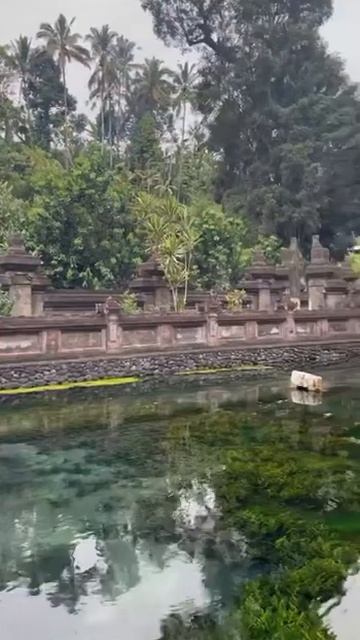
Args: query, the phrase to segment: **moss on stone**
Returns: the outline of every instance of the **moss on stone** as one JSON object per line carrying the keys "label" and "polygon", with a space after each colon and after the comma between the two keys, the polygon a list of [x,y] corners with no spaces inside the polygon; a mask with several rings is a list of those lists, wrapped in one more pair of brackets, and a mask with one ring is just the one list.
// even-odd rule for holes
{"label": "moss on stone", "polygon": [[105,387],[112,386],[118,386],[128,384],[133,384],[140,381],[140,378],[136,377],[126,377],[122,378],[112,378],[96,380],[53,384],[41,386],[29,387],[23,387],[0,390],[0,395],[22,395],[27,394],[49,392],[70,390],[79,388]]}
{"label": "moss on stone", "polygon": [[261,372],[262,371],[268,371],[272,369],[272,367],[263,365],[243,365],[239,366],[230,367],[206,368],[196,369],[180,372],[176,375],[181,376],[206,375],[214,375],[221,373],[225,373],[255,371]]}

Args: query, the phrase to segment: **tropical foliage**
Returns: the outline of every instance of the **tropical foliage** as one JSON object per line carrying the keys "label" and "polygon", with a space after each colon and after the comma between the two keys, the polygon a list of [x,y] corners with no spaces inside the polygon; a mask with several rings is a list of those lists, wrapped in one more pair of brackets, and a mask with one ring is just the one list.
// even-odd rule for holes
{"label": "tropical foliage", "polygon": [[[360,103],[356,86],[346,76],[342,61],[327,50],[319,30],[331,15],[331,0],[277,2],[241,0],[199,3],[186,0],[179,6],[177,0],[143,0],[142,4],[153,16],[155,33],[167,43],[196,52],[197,64],[185,59],[174,70],[157,58],[147,58],[137,45],[107,24],[94,26],[84,36],[76,32],[76,19],[61,14],[53,23],[41,23],[37,34],[26,34],[0,47],[0,189],[11,189],[10,213],[16,207],[18,214],[1,213],[4,222],[0,242],[15,228],[22,228],[30,247],[41,254],[57,286],[104,286],[127,281],[137,260],[144,256],[143,226],[138,227],[133,203],[146,194],[175,199],[178,211],[186,211],[198,238],[185,272],[178,266],[186,261],[183,247],[168,246],[167,253],[178,256],[175,261],[167,258],[172,280],[186,289],[190,283],[211,289],[235,286],[251,257],[251,249],[260,245],[270,260],[278,262],[280,247],[296,235],[306,254],[314,231],[339,260],[360,232],[359,213]],[[88,102],[91,116],[78,111],[76,98],[69,92],[69,65],[80,64],[88,75]]]}

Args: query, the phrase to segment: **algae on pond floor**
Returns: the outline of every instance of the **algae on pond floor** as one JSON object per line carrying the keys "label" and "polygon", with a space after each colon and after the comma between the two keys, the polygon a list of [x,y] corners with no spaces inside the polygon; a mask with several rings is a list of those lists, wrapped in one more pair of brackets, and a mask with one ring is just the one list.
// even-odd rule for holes
{"label": "algae on pond floor", "polygon": [[[136,397],[91,397],[87,394],[68,403],[63,395],[56,399],[19,401],[1,410],[0,475],[1,520],[0,525],[0,615],[13,640],[23,640],[23,627],[31,622],[38,640],[47,640],[54,623],[63,637],[88,638],[88,611],[96,617],[98,635],[115,638],[120,628],[127,640],[235,640],[323,640],[331,637],[319,607],[341,592],[341,585],[359,555],[360,471],[359,447],[347,437],[356,431],[360,400],[357,389],[329,393],[321,407],[294,406],[277,383],[261,385],[196,388],[186,394],[170,391]],[[21,607],[21,618],[14,613]]]}
{"label": "algae on pond floor", "polygon": [[126,385],[140,382],[140,378],[136,377],[124,377],[122,378],[106,378],[98,380],[87,380],[75,382],[66,382],[41,386],[21,387],[16,388],[0,389],[0,395],[5,396],[12,396],[49,392],[68,391],[74,389],[80,389]]}

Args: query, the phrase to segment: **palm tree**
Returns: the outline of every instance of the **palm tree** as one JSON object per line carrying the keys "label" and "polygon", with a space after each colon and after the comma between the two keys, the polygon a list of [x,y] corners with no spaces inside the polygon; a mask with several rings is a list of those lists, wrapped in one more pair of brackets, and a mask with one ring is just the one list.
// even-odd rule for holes
{"label": "palm tree", "polygon": [[177,116],[182,118],[181,144],[180,148],[178,186],[179,194],[182,186],[183,163],[187,118],[187,108],[194,103],[195,93],[195,87],[198,76],[195,63],[190,65],[187,61],[184,65],[179,64],[177,72],[173,74],[173,81],[175,94],[174,103],[175,111]]}
{"label": "palm tree", "polygon": [[0,45],[0,133],[3,132],[5,140],[10,143],[12,142],[14,133],[17,127],[16,122],[18,119],[18,109],[16,109],[11,99],[11,90],[15,78],[14,69],[12,64],[8,46],[4,46]]}
{"label": "palm tree", "polygon": [[118,147],[120,144],[120,131],[124,124],[124,101],[126,105],[129,94],[132,81],[133,73],[135,70],[140,68],[140,65],[134,63],[134,52],[136,45],[122,35],[117,37],[115,45],[113,48],[113,63],[115,68],[116,74],[117,100],[117,139]]}
{"label": "palm tree", "polygon": [[32,129],[29,104],[28,85],[31,78],[31,67],[33,59],[36,54],[36,50],[32,48],[32,40],[26,36],[20,35],[18,39],[11,43],[11,59],[13,67],[20,80],[19,94],[24,103],[26,114],[29,136],[31,140],[31,127]]}
{"label": "palm tree", "polygon": [[[107,102],[110,113],[112,102],[112,90],[115,84],[116,75],[113,60],[113,44],[117,34],[110,29],[109,25],[104,25],[100,30],[96,28],[91,28],[90,33],[86,36],[86,40],[90,43],[92,60],[95,62],[95,68],[89,80],[90,99],[100,98],[101,112],[101,134],[102,148],[104,151],[105,135],[105,108]],[[110,114],[109,121],[109,127],[112,126],[112,118]],[[109,130],[110,142],[113,133]]]}
{"label": "palm tree", "polygon": [[154,114],[158,110],[165,110],[171,105],[171,96],[173,88],[171,83],[172,73],[169,69],[164,66],[161,60],[154,57],[150,59],[146,59],[141,71],[137,75],[135,79],[135,87],[137,99],[141,105],[144,111],[148,111]]}
{"label": "palm tree", "polygon": [[177,117],[182,117],[182,146],[183,146],[185,138],[187,119],[187,109],[188,105],[192,105],[194,103],[195,93],[195,87],[198,76],[195,63],[190,65],[187,61],[184,65],[178,64],[178,71],[173,74],[173,82],[175,95],[174,100],[174,105]]}
{"label": "palm tree", "polygon": [[69,23],[64,15],[60,14],[54,25],[47,23],[41,23],[37,37],[45,41],[46,49],[51,56],[56,56],[60,67],[64,89],[65,128],[65,146],[67,153],[67,158],[69,161],[68,126],[68,100],[66,71],[66,65],[74,60],[85,66],[89,66],[90,57],[87,49],[78,43],[81,38],[80,34],[76,33],[72,33],[72,27],[76,18],[72,18]]}

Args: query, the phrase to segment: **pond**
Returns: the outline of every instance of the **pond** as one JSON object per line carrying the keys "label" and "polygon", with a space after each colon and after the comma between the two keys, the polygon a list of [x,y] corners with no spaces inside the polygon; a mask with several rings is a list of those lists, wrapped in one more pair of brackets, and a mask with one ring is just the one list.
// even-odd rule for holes
{"label": "pond", "polygon": [[[95,395],[92,391],[17,401],[0,406],[0,615],[2,640],[156,640],[168,638],[209,639],[330,638],[330,627],[340,640],[355,640],[360,580],[356,571],[360,545],[360,371],[327,371],[330,390],[321,398],[288,391],[288,377],[252,383],[184,384],[180,389],[135,395],[114,389]],[[343,583],[347,594],[340,594]]]}

